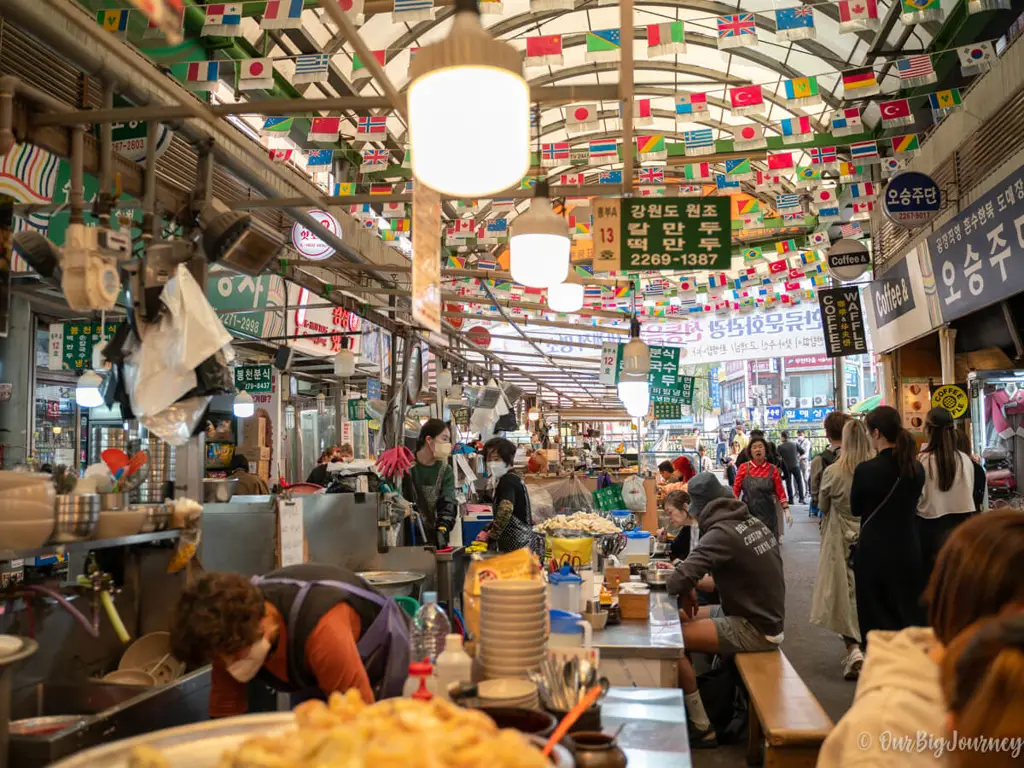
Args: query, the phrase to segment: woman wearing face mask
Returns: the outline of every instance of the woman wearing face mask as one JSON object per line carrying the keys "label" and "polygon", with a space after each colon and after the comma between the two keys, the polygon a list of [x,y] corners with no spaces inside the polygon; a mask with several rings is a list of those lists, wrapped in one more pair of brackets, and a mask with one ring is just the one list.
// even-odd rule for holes
{"label": "woman wearing face mask", "polygon": [[493,521],[485,531],[489,551],[506,553],[528,546],[533,538],[533,520],[528,490],[522,478],[512,470],[517,448],[507,439],[498,437],[490,440],[484,445],[484,454],[488,476],[494,484]]}
{"label": "woman wearing face mask", "polygon": [[283,568],[252,580],[235,573],[205,573],[181,594],[171,622],[171,639],[173,656],[191,665],[211,664],[210,717],[234,716],[247,712],[249,682],[256,677],[275,690],[294,694],[293,703],[355,688],[366,702],[401,694],[409,660],[408,623],[400,607],[350,571],[334,566],[307,564]]}
{"label": "woman wearing face mask", "polygon": [[449,533],[456,519],[458,506],[455,493],[453,468],[448,464],[452,449],[449,426],[441,419],[429,419],[422,426],[416,443],[415,462],[403,486],[403,497],[414,503],[421,517],[428,544],[440,549],[448,546]]}
{"label": "woman wearing face mask", "polygon": [[733,485],[733,494],[745,502],[751,513],[765,524],[780,541],[782,537],[776,507],[776,502],[780,503],[788,523],[792,526],[792,519],[781,475],[778,468],[767,460],[767,442],[762,436],[751,437],[748,448],[751,460],[739,465]]}

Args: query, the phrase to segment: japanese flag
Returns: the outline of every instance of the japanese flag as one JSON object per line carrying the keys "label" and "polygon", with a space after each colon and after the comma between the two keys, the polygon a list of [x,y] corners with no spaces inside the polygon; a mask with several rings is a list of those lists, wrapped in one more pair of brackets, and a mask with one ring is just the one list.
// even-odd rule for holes
{"label": "japanese flag", "polygon": [[241,69],[238,86],[240,90],[269,89],[274,86],[274,69],[272,59],[268,58],[243,60],[239,62]]}

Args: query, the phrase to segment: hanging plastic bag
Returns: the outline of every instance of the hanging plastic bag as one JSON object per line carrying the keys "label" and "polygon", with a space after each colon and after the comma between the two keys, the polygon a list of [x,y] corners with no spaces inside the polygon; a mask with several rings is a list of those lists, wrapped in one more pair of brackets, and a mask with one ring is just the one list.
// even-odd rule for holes
{"label": "hanging plastic bag", "polygon": [[166,443],[176,447],[181,446],[188,442],[200,426],[213,396],[202,395],[183,399],[154,414],[139,417],[139,423]]}
{"label": "hanging plastic bag", "polygon": [[583,482],[573,475],[565,480],[549,487],[554,514],[572,514],[576,512],[595,512],[596,510],[591,492],[586,487]]}
{"label": "hanging plastic bag", "polygon": [[646,493],[642,480],[638,477],[629,477],[622,483],[622,496],[625,507],[623,508],[635,511],[642,511],[646,509],[647,500]]}
{"label": "hanging plastic bag", "polygon": [[597,509],[604,512],[609,512],[613,510],[625,508],[622,490],[622,486],[614,484],[600,489],[593,492],[594,503]]}

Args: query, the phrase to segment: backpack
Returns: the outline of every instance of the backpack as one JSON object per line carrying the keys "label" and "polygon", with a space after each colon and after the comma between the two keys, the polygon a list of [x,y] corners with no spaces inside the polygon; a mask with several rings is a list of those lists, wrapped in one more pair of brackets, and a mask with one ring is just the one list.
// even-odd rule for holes
{"label": "backpack", "polygon": [[733,659],[717,656],[714,660],[712,669],[697,676],[698,690],[706,712],[716,732],[719,744],[732,744],[746,742],[749,716],[749,699]]}

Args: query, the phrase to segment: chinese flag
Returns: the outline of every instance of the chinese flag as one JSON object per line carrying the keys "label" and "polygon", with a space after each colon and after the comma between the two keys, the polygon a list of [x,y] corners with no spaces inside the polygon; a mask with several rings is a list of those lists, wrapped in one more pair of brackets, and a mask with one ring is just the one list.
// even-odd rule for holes
{"label": "chinese flag", "polygon": [[562,54],[562,39],[561,35],[548,35],[548,36],[527,37],[527,57],[536,57]]}
{"label": "chinese flag", "polygon": [[794,168],[794,162],[792,152],[776,152],[768,154],[768,168],[771,170],[780,170]]}

